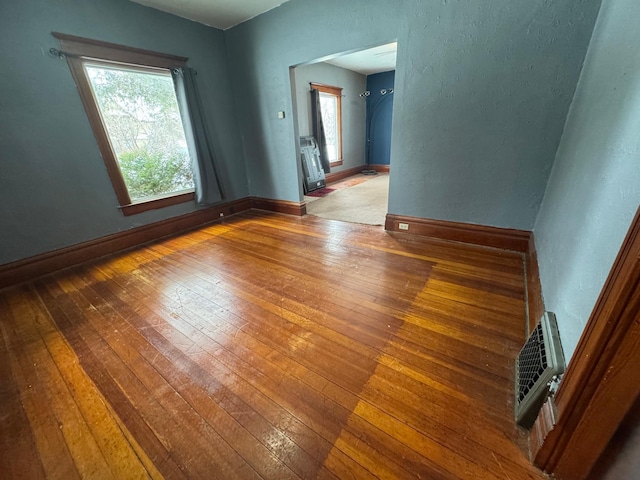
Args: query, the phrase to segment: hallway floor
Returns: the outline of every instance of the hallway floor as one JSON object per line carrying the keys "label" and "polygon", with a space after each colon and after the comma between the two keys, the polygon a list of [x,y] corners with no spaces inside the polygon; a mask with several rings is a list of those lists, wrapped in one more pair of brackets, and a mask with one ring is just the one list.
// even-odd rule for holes
{"label": "hallway floor", "polygon": [[307,203],[307,213],[316,216],[327,219],[378,226],[384,225],[388,204],[389,173],[367,176],[360,174],[329,185],[328,187],[336,190],[321,198],[307,196],[303,197]]}

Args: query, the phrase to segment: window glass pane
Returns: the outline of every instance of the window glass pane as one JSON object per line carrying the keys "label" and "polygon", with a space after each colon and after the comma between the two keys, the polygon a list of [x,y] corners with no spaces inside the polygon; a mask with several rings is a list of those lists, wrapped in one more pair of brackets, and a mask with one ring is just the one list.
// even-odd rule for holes
{"label": "window glass pane", "polygon": [[99,64],[85,64],[85,70],[92,86],[98,107],[131,198],[135,200],[193,189],[193,178],[191,164],[171,76],[168,71],[155,72],[107,66]]}
{"label": "window glass pane", "polygon": [[333,95],[324,92],[320,92],[321,115],[325,131],[327,145],[327,149],[330,162],[334,162],[338,160],[338,150],[339,146],[337,116],[337,98]]}

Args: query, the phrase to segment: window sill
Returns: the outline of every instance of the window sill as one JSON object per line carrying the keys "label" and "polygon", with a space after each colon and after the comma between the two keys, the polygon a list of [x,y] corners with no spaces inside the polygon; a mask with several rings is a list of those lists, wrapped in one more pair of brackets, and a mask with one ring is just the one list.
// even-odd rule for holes
{"label": "window sill", "polygon": [[144,212],[150,210],[162,208],[169,206],[192,201],[195,199],[195,193],[191,191],[175,194],[171,194],[168,196],[161,197],[121,206],[120,208],[124,216],[129,216]]}
{"label": "window sill", "polygon": [[337,160],[339,161],[331,162],[330,163],[330,167],[339,166],[343,165],[343,160]]}

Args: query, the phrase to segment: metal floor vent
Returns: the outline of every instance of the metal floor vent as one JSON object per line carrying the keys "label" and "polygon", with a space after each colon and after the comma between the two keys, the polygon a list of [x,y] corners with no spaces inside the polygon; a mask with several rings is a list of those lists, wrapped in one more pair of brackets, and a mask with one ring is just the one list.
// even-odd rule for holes
{"label": "metal floor vent", "polygon": [[517,424],[529,429],[533,424],[542,405],[546,399],[549,391],[549,385],[554,377],[564,372],[565,362],[560,342],[555,315],[549,311],[545,313],[520,352],[516,361],[516,404],[515,411]]}

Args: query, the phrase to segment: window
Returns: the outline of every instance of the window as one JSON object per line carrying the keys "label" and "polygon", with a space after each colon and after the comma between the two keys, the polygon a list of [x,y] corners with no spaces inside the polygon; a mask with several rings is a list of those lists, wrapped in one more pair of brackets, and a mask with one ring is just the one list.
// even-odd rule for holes
{"label": "window", "polygon": [[125,216],[194,199],[194,186],[189,153],[170,69],[185,65],[187,59],[84,39],[56,33],[75,79],[122,211]]}
{"label": "window", "polygon": [[170,72],[161,70],[133,69],[112,64],[86,62],[84,66],[102,121],[107,133],[121,173],[132,202],[193,190],[193,178],[187,145]]}
{"label": "window", "polygon": [[319,90],[321,115],[324,127],[327,145],[327,151],[331,167],[335,166],[342,165],[343,161],[342,154],[342,129],[341,120],[342,122],[341,111],[342,89],[340,88],[312,83],[311,88]]}

